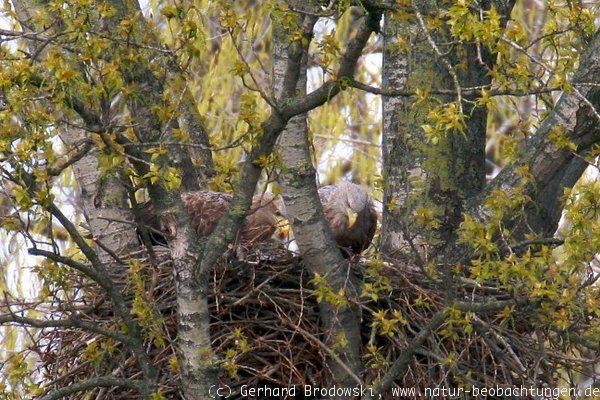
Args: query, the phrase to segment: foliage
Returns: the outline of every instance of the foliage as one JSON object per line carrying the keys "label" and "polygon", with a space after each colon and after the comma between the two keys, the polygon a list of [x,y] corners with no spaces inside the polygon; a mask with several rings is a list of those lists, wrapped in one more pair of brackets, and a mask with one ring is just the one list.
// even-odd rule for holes
{"label": "foliage", "polygon": [[[296,98],[276,99],[271,88],[273,29],[285,29],[287,46],[308,45],[308,92],[335,82],[341,89],[308,111],[308,138],[317,181],[324,185],[347,179],[366,185],[379,204],[387,183],[381,176],[396,167],[381,163],[381,97],[411,99],[407,112],[419,122],[417,134],[406,136],[406,147],[419,149],[423,167],[440,179],[427,182],[415,171],[395,172],[410,176],[411,197],[392,199],[380,207],[383,218],[414,205],[409,227],[434,232],[444,228],[447,216],[443,195],[432,203],[423,200],[427,190],[456,191],[445,178],[455,170],[446,160],[455,136],[467,139],[467,124],[475,112],[486,112],[487,158],[497,169],[514,170],[515,180],[496,185],[476,209],[464,206],[459,228],[444,235],[406,236],[402,257],[391,258],[374,244],[364,256],[348,260],[348,273],[360,279],[360,290],[333,289],[329,275],[307,275],[301,260],[281,247],[245,252],[232,245],[242,260],[224,257],[210,272],[210,290],[197,295],[208,301],[212,347],[193,355],[208,370],[217,368],[220,380],[235,387],[245,384],[328,384],[328,364],[353,344],[343,331],[335,332],[331,349],[324,344],[329,333],[319,331],[319,308],[325,303],[332,310],[361,310],[363,382],[377,388],[387,381],[406,386],[536,384],[576,386],[598,359],[600,295],[597,255],[600,251],[600,185],[598,181],[598,139],[584,150],[560,126],[552,127],[547,140],[566,155],[585,162],[589,169],[574,187],[566,187],[561,201],[563,220],[555,237],[546,237],[528,226],[539,177],[527,165],[539,127],[557,105],[561,94],[578,93],[572,78],[598,31],[599,5],[575,1],[517,2],[509,17],[494,5],[484,10],[475,1],[449,0],[428,13],[409,1],[378,9],[378,2],[336,2],[315,9],[319,17],[310,44],[297,21],[312,12],[298,12],[292,3],[213,0],[151,2],[144,11],[129,2],[76,0],[41,2],[17,0],[4,4],[0,44],[0,286],[2,295],[0,317],[0,393],[10,399],[38,396],[96,377],[122,378],[116,391],[99,385],[90,389],[98,396],[160,399],[177,397],[177,379],[187,379],[181,355],[176,352],[176,305],[181,306],[181,282],[173,282],[174,255],[187,253],[173,245],[169,255],[134,241],[131,207],[148,196],[166,203],[162,221],[172,228],[176,205],[167,202],[188,183],[184,157],[209,177],[207,188],[238,194],[247,160],[262,171],[258,187],[278,193],[277,174],[287,168],[276,151],[250,158],[267,140],[267,122]],[[382,36],[373,34],[362,51],[353,77],[337,76],[359,24],[367,14],[384,13],[386,21],[399,21],[421,30],[435,50],[435,38],[446,38],[458,63],[450,64],[441,52],[434,61],[446,68],[452,90],[441,90],[425,73],[405,88],[381,88]],[[470,50],[493,55],[494,65],[485,71],[493,83],[484,87],[461,87],[456,77],[472,72],[466,60]],[[410,56],[411,31],[398,32],[394,57]],[[93,194],[78,168],[95,159]],[[91,222],[94,213],[122,229],[98,232]],[[245,208],[232,208],[231,218],[244,216]]]}

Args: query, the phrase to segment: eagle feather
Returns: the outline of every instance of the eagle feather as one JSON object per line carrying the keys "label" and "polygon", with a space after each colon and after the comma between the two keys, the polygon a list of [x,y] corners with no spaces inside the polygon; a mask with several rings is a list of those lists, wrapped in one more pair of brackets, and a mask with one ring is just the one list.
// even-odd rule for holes
{"label": "eagle feather", "polygon": [[[323,208],[324,216],[328,222],[336,242],[345,251],[345,255],[359,254],[371,244],[377,225],[377,213],[375,207],[366,190],[362,187],[353,183],[344,181],[338,184],[321,187],[318,191]],[[354,220],[351,220],[351,214]]]}
{"label": "eagle feather", "polygon": [[[232,200],[232,195],[225,193],[213,191],[195,191],[183,193],[181,197],[191,219],[190,223],[200,237],[208,236],[213,232],[220,219],[224,217]],[[272,236],[281,223],[282,219],[278,203],[273,194],[269,193],[255,195],[250,209],[240,233],[241,241],[248,244],[266,240]],[[152,244],[166,244],[166,240],[161,233],[160,222],[151,201],[141,204],[140,211],[142,220],[149,229]]]}
{"label": "eagle feather", "polygon": [[[318,190],[325,217],[330,227],[336,242],[346,255],[359,254],[369,246],[375,233],[377,222],[377,215],[374,205],[365,189],[358,185],[348,182],[342,182],[335,185],[324,186]],[[240,233],[242,243],[250,244],[267,240],[286,223],[282,211],[285,205],[272,194],[268,192],[254,196],[252,204]],[[190,216],[192,226],[200,237],[208,236],[213,232],[220,219],[224,217],[232,200],[232,195],[213,191],[197,191],[182,193],[182,200]],[[166,240],[161,233],[160,224],[151,201],[141,205],[141,218],[149,229],[152,244],[166,244]]]}

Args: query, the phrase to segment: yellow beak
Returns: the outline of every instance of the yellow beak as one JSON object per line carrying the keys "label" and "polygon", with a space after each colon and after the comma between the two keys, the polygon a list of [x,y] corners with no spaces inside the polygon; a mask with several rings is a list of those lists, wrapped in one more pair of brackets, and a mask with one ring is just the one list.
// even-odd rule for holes
{"label": "yellow beak", "polygon": [[348,226],[348,228],[352,228],[355,223],[356,223],[357,217],[358,216],[357,213],[347,208]]}
{"label": "yellow beak", "polygon": [[291,227],[289,221],[285,218],[281,217],[277,217],[276,234],[279,239],[282,240],[288,239],[290,237]]}

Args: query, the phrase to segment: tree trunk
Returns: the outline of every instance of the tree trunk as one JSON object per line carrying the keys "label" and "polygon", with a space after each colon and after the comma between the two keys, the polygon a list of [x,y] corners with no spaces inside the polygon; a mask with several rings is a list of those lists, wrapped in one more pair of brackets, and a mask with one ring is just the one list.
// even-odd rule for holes
{"label": "tree trunk", "polygon": [[[485,85],[491,82],[488,71],[493,63],[493,56],[483,48],[478,52],[474,44],[453,44],[449,32],[431,32],[422,16],[438,9],[436,1],[417,1],[415,5],[415,17],[407,21],[398,22],[392,13],[386,14],[384,28],[383,89],[432,90],[427,96],[434,101],[418,104],[416,97],[383,97],[383,133],[382,148],[383,158],[384,204],[381,238],[381,250],[391,258],[402,258],[416,253],[433,255],[456,238],[456,229],[461,221],[466,200],[475,196],[483,189],[485,182],[485,140],[487,112],[483,107],[474,108],[472,103],[463,102],[458,94],[462,88]],[[422,126],[430,123],[428,114],[435,104],[450,105],[452,102],[458,114],[461,106],[466,117],[463,131],[446,132],[433,139],[427,136]],[[398,41],[401,36],[408,44],[405,51],[399,51]],[[444,90],[458,93],[450,95],[433,94]],[[465,68],[454,68],[459,64],[466,64]],[[462,96],[463,101],[475,98]],[[509,6],[503,4],[502,11]]]}
{"label": "tree trunk", "polygon": [[208,276],[199,281],[195,278],[194,269],[197,261],[189,255],[190,251],[197,253],[202,250],[191,243],[198,243],[198,239],[193,229],[189,228],[188,220],[179,220],[177,226],[186,226],[185,230],[177,235],[176,239],[171,244],[171,251],[174,262],[175,283],[177,294],[177,309],[178,323],[177,328],[178,358],[181,374],[181,384],[186,400],[199,400],[207,398],[211,386],[218,384],[218,370],[217,359],[212,351],[210,331],[210,315],[208,299],[211,288]]}
{"label": "tree trunk", "polygon": [[[512,235],[518,240],[528,233],[534,233],[540,236],[551,236],[556,231],[564,205],[562,199],[565,188],[571,188],[581,176],[588,163],[581,157],[586,155],[594,145],[600,142],[599,116],[596,110],[600,109],[600,91],[597,86],[586,84],[590,82],[597,82],[600,77],[600,32],[594,36],[585,52],[581,57],[579,67],[572,80],[574,91],[564,92],[549,115],[545,118],[523,151],[519,161],[504,168],[496,178],[488,184],[485,191],[471,201],[469,209],[470,213],[484,222],[487,218],[483,205],[494,189],[511,190],[521,183],[520,169],[526,167],[534,180],[527,188],[525,194],[531,197],[532,201],[527,207],[525,219],[516,219],[512,221],[506,221],[508,227],[513,229]],[[565,147],[558,147],[550,138],[553,133],[559,131],[576,147],[575,151]]]}
{"label": "tree trunk", "polygon": [[179,120],[180,128],[189,133],[191,138],[190,143],[193,147],[189,148],[190,157],[186,158],[186,162],[183,166],[183,173],[182,180],[185,186],[190,187],[196,182],[201,188],[208,188],[210,179],[215,175],[214,164],[208,134],[201,119],[193,93],[187,88],[184,94],[181,113]]}
{"label": "tree trunk", "polygon": [[[210,345],[208,295],[208,282],[199,283],[193,279],[193,271],[196,261],[189,254],[191,248],[199,255],[200,247],[190,245],[199,241],[191,228],[178,191],[167,191],[159,185],[152,185],[150,192],[165,231],[171,233],[170,239],[173,259],[178,308],[178,335],[183,389],[187,399],[201,399],[207,396],[210,386],[217,381]],[[80,201],[93,237],[103,243],[98,249],[99,259],[112,274],[115,281],[123,281],[127,267],[117,263],[113,254],[127,260],[130,251],[140,247],[136,232],[132,225],[122,221],[131,220],[131,211],[128,202],[128,193],[117,172],[106,176],[101,175],[98,163],[98,151],[94,149],[73,165],[75,177],[81,189]],[[144,64],[123,73],[128,81],[139,86],[138,96],[126,100],[129,111],[135,122],[138,137],[143,141],[158,142],[163,135],[171,142],[176,142],[171,133],[171,127],[165,128],[155,112],[155,106],[161,105],[164,88],[163,82],[157,79]],[[206,185],[206,177],[212,174],[213,166],[209,143],[191,93],[186,89],[179,121],[195,142],[200,142],[202,147],[193,151],[196,158],[200,158],[207,171],[201,182]],[[158,161],[182,170],[182,190],[198,190],[200,181],[198,171],[190,157],[188,148],[183,144]],[[97,21],[109,29],[140,10],[136,3],[125,3],[115,0],[110,3],[118,10],[117,16],[109,20]],[[67,147],[74,146],[91,133],[74,129],[60,134]],[[15,8],[22,11],[21,18],[27,22],[34,6],[24,1],[18,1]],[[147,172],[148,167],[145,163],[133,160],[140,176]],[[137,158],[144,157],[132,143],[124,147],[127,152],[135,152]],[[144,20],[140,20],[137,29],[145,28]],[[93,116],[99,122],[99,116]]]}
{"label": "tree trunk", "polygon": [[[358,281],[348,270],[350,266],[344,259],[339,251],[323,213],[317,190],[315,169],[312,162],[308,137],[307,114],[301,114],[290,119],[285,130],[281,134],[278,148],[284,162],[284,168],[279,179],[282,189],[282,195],[289,215],[293,216],[291,222],[295,238],[302,256],[304,264],[311,273],[323,276],[333,291],[337,293],[342,290],[352,299],[357,299]],[[319,305],[322,324],[326,335],[325,344],[331,349],[339,348],[339,359],[328,359],[328,366],[332,374],[331,378],[332,384],[344,387],[352,387],[361,382],[356,380],[362,370],[360,355],[361,344],[359,311],[354,304],[340,307],[323,300]],[[301,93],[306,93],[306,65],[308,48],[295,49],[296,44],[286,40],[288,33],[274,19],[273,24],[273,91],[278,94],[284,89],[285,67],[288,61],[288,52],[303,51],[300,76],[296,90]],[[316,21],[315,17],[306,17],[303,28],[308,42],[312,36],[312,29]],[[340,347],[340,340],[347,341],[345,345]]]}
{"label": "tree trunk", "polygon": [[[122,259],[127,259],[130,252],[140,246],[134,227],[129,223],[119,221],[131,221],[131,213],[129,209],[127,191],[120,179],[114,174],[102,176],[98,163],[98,151],[94,148],[80,160],[73,164],[74,175],[80,189],[78,202],[84,214],[93,238]],[[123,279],[126,266],[118,265],[116,260],[102,248],[97,246],[97,251],[100,259],[116,280]],[[73,148],[87,136],[86,132],[74,129],[60,133],[61,138],[68,148]]]}

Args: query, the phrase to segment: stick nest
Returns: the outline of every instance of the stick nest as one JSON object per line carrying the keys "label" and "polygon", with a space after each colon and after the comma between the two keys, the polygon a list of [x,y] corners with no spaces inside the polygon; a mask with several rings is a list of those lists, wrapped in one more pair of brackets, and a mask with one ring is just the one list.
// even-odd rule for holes
{"label": "stick nest", "polygon": [[[326,340],[320,324],[319,307],[309,273],[302,264],[302,260],[284,249],[268,245],[253,249],[240,260],[235,257],[224,258],[213,270],[210,304],[212,345],[223,366],[220,380],[232,388],[235,398],[244,398],[239,392],[242,385],[282,387],[309,385],[325,388],[330,374],[326,363],[328,355],[323,344]],[[554,383],[562,364],[568,356],[571,364],[584,368],[586,357],[575,357],[567,345],[546,332],[536,331],[521,314],[515,311],[510,325],[497,324],[498,313],[484,316],[469,316],[464,326],[456,326],[463,316],[459,315],[432,332],[423,344],[413,349],[411,362],[395,381],[398,386],[415,387],[422,392],[427,387],[472,385],[492,387],[500,385],[538,385],[541,381]],[[382,263],[380,273],[386,276],[390,286],[384,295],[377,298],[360,298],[365,369],[361,377],[365,383],[380,379],[392,363],[410,347],[413,340],[427,326],[436,312],[447,306],[447,289],[430,281],[420,269]],[[178,368],[176,354],[176,301],[171,262],[167,249],[155,248],[158,262],[152,263],[139,252],[140,265],[133,280],[131,274],[120,274],[120,283],[137,313],[136,317],[145,330],[147,351],[159,372],[160,393],[167,399],[183,399],[178,386]],[[131,379],[141,378],[135,358],[124,345],[104,336],[73,328],[43,329],[41,338],[29,349],[38,353],[46,393],[95,376],[110,375]],[[80,318],[117,331],[120,327],[102,290],[79,276],[78,314]],[[489,299],[501,301],[510,297],[505,292],[467,283],[452,297],[460,299]],[[117,387],[96,389],[73,398],[98,399],[137,399],[140,395],[132,390]],[[355,262],[348,265],[349,271],[369,283],[368,262]],[[387,332],[380,321],[396,319],[395,323]],[[63,311],[63,317],[72,314],[72,309]]]}

